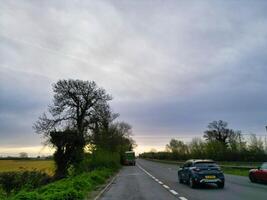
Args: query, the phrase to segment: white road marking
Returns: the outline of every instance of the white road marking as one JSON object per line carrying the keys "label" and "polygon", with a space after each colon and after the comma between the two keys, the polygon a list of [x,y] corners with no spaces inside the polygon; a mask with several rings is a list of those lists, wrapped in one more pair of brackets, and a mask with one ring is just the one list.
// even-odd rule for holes
{"label": "white road marking", "polygon": [[[153,179],[158,183],[160,184],[165,188],[171,193],[176,196],[176,195],[180,195],[174,190],[170,189],[170,187],[164,184],[159,180],[152,175],[139,165],[136,166],[141,169],[143,171],[149,176]],[[189,200],[184,197],[179,197],[180,200]]]}
{"label": "white road marking", "polygon": [[172,190],[170,190],[171,193],[175,195],[179,195],[178,194],[176,191]]}
{"label": "white road marking", "polygon": [[105,191],[109,188],[116,178],[117,178],[118,174],[116,175],[112,178],[112,179],[104,188],[104,190],[103,188],[95,198],[94,200],[98,200]]}
{"label": "white road marking", "polygon": [[164,188],[169,189],[169,186],[165,185],[163,185]]}

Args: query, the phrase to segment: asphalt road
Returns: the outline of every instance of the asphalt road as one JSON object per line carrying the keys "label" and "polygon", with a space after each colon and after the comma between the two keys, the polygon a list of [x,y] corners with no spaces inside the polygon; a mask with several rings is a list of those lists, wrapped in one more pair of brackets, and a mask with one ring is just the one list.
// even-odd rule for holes
{"label": "asphalt road", "polygon": [[136,166],[126,166],[122,169],[109,189],[104,194],[101,200],[150,200],[160,200],[158,199],[167,200],[179,199],[182,200],[252,200],[267,200],[267,185],[251,183],[247,177],[243,177],[231,175],[226,175],[225,189],[219,189],[215,186],[211,185],[202,187],[196,189],[192,189],[187,185],[179,184],[177,178],[177,171],[178,167],[177,165],[160,163],[139,159]]}

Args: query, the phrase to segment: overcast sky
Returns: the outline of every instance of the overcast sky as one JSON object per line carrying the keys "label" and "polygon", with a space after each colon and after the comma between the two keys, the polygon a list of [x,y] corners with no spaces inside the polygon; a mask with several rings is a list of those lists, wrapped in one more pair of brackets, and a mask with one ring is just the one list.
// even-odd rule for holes
{"label": "overcast sky", "polygon": [[113,1],[78,1],[52,0],[42,1],[0,0],[0,154],[14,153],[24,150],[34,154],[42,150],[41,139],[32,129],[32,125],[52,101],[52,91],[51,84],[60,79],[72,78],[86,80],[95,80],[99,86],[104,87],[114,98],[112,105],[114,111],[120,113],[120,119],[128,122],[132,125],[139,152],[153,147],[162,149],[171,137],[186,139],[201,135],[210,121],[222,119],[228,122],[230,127],[241,130],[245,133],[266,134],[264,127],[267,122],[267,2],[262,0],[250,1],[241,0],[225,1],[189,1],[153,0],[133,1],[129,0]]}

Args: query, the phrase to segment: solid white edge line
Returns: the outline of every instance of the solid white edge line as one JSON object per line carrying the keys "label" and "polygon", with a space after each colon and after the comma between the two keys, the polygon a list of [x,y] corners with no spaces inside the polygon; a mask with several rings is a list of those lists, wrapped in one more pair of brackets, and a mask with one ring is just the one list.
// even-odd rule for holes
{"label": "solid white edge line", "polygon": [[187,200],[187,198],[183,197],[178,197],[182,200]]}
{"label": "solid white edge line", "polygon": [[179,195],[178,194],[176,191],[172,190],[170,190],[171,193],[175,195]]}
{"label": "solid white edge line", "polygon": [[94,200],[98,200],[109,188],[114,181],[118,176],[119,171],[110,181],[98,194],[94,199]]}

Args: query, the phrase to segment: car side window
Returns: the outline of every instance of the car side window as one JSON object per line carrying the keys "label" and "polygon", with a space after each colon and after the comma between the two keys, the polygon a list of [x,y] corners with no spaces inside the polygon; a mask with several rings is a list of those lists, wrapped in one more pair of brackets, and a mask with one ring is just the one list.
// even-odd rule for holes
{"label": "car side window", "polygon": [[187,167],[191,167],[192,163],[190,162],[186,162],[184,165],[184,167],[189,168]]}
{"label": "car side window", "polygon": [[190,161],[188,164],[188,167],[192,167],[193,165],[192,161],[191,163]]}

